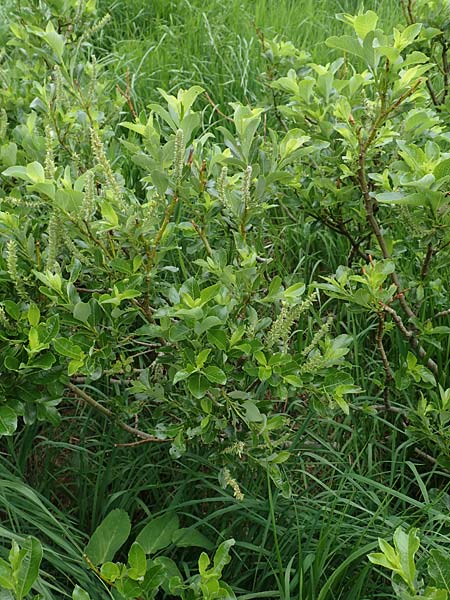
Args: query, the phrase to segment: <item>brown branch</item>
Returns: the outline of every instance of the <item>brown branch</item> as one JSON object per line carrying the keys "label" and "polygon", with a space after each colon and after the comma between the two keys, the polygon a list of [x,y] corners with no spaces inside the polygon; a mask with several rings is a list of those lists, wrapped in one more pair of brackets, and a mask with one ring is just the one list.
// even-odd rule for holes
{"label": "brown branch", "polygon": [[412,10],[413,0],[404,0],[400,0],[401,6],[406,20],[409,25],[414,23],[415,21],[414,15]]}
{"label": "brown branch", "polygon": [[439,107],[440,105],[440,103],[435,92],[431,83],[429,79],[427,79],[426,84],[432,101],[434,106]]}
{"label": "brown branch", "polygon": [[[368,184],[366,173],[366,165],[367,153],[371,145],[374,141],[379,128],[383,125],[391,113],[397,108],[409,97],[414,93],[422,82],[419,78],[408,91],[405,92],[389,107],[381,112],[375,120],[365,141],[364,142],[360,136],[359,143],[358,169],[357,174],[360,188],[363,196],[367,219],[376,238],[384,259],[391,259],[387,244],[375,215],[376,200],[371,195]],[[416,315],[410,307],[403,293],[401,283],[395,270],[391,275],[393,281],[398,290],[398,297],[404,311],[410,319],[414,319]]]}
{"label": "brown branch", "polygon": [[438,462],[435,458],[419,449],[420,448],[415,447],[414,450],[415,453],[422,458],[423,458],[434,465],[436,465],[439,463]]}
{"label": "brown branch", "polygon": [[384,326],[385,316],[383,312],[379,312],[378,315],[378,327],[376,336],[376,340],[377,346],[381,356],[385,373],[385,383],[384,392],[383,392],[386,409],[390,409],[389,394],[389,385],[393,379],[393,375],[388,359],[383,343]]}
{"label": "brown branch", "polygon": [[443,317],[450,316],[450,309],[446,309],[446,310],[441,311],[434,315],[433,319],[435,319]]}
{"label": "brown branch", "polygon": [[209,92],[204,92],[209,102],[212,106],[215,111],[221,116],[231,122],[234,122],[233,119],[224,113],[219,109],[217,104],[214,103],[214,102],[208,93]]}
{"label": "brown branch", "polygon": [[[391,315],[395,323],[402,334],[422,360],[426,358],[426,350],[421,346],[419,341],[416,336],[415,332],[409,329],[405,326],[401,317],[391,306],[381,303],[384,311]],[[427,367],[438,377],[438,367],[434,360],[430,358],[425,360]]]}
{"label": "brown branch", "polygon": [[443,38],[442,43],[442,55],[443,77],[443,92],[441,100],[441,104],[444,104],[448,94],[449,90],[449,79],[450,69],[448,61],[448,47],[447,42],[445,38]]}
{"label": "brown branch", "polygon": [[70,390],[78,397],[82,399],[85,403],[96,409],[96,410],[115,422],[117,426],[127,432],[148,442],[166,442],[171,440],[165,439],[161,439],[128,425],[122,421],[118,420],[115,414],[107,408],[98,402],[83,390],[70,382],[67,385]]}
{"label": "brown branch", "polygon": [[420,276],[422,280],[425,279],[428,274],[428,272],[431,260],[435,252],[431,242],[429,242],[427,246],[427,250],[425,258],[422,267]]}

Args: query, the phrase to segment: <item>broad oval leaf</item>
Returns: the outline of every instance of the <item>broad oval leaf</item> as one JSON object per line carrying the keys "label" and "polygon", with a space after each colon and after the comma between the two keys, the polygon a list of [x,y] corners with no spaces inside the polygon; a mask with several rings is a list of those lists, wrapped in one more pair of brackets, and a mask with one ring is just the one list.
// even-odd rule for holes
{"label": "broad oval leaf", "polygon": [[172,537],[174,533],[179,527],[179,521],[178,516],[174,513],[168,513],[150,521],[137,536],[136,541],[143,549],[146,554],[151,554],[168,546],[172,543]]}
{"label": "broad oval leaf", "polygon": [[112,560],[115,554],[128,538],[131,528],[131,523],[128,515],[124,510],[118,509],[111,511],[94,532],[88,544],[85,549],[85,553],[95,566]]}
{"label": "broad oval leaf", "polygon": [[172,541],[176,546],[181,547],[199,547],[203,549],[210,550],[213,548],[213,544],[208,538],[195,528],[192,527],[188,528],[181,528],[175,531],[172,537]]}
{"label": "broad oval leaf", "polygon": [[17,416],[15,412],[11,407],[7,406],[0,406],[0,436],[9,436],[13,434],[17,428]]}

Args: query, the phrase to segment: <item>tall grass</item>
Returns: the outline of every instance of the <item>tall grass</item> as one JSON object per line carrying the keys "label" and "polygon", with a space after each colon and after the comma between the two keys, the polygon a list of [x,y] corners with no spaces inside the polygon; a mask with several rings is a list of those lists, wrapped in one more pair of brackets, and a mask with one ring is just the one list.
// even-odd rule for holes
{"label": "tall grass", "polygon": [[[357,11],[360,2],[356,0],[230,0],[224,2],[216,0],[154,0],[150,2],[143,0],[118,0],[114,3],[100,2],[101,7],[112,14],[112,21],[104,31],[100,44],[109,52],[108,61],[115,60],[117,73],[123,77],[127,67],[130,71],[137,104],[141,108],[157,96],[157,87],[172,91],[175,87],[199,84],[205,87],[215,102],[225,107],[227,102],[234,100],[256,102],[260,96],[260,74],[265,68],[261,55],[257,29],[267,38],[281,36],[308,50],[316,61],[329,61],[330,50],[323,44],[326,38],[342,30],[342,24],[335,20],[335,13]],[[401,19],[399,3],[388,0],[381,2],[370,0],[363,6],[376,9],[387,28]]]}

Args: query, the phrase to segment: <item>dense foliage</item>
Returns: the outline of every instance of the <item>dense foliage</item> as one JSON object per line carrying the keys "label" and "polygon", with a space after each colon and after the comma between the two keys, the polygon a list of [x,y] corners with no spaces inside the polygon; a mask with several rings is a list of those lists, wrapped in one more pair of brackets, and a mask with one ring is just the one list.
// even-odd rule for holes
{"label": "dense foliage", "polygon": [[448,472],[450,468],[449,287],[450,206],[449,45],[450,6],[447,0],[403,2],[403,23],[385,28],[374,11],[337,15],[340,34],[327,38],[330,62],[319,65],[306,48],[255,30],[265,68],[255,100],[216,105],[205,80],[142,100],[128,71],[119,80],[99,40],[112,20],[92,1],[51,0],[11,7],[8,27],[0,30],[3,47],[0,98],[0,373],[0,509],[2,513],[0,573],[1,598],[205,598],[296,598],[305,599],[393,597],[445,600],[450,593]]}

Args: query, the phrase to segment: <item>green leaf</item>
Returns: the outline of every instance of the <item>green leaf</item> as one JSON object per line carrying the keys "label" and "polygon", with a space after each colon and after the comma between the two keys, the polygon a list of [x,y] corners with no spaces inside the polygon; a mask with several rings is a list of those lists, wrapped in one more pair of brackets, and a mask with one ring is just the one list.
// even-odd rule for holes
{"label": "green leaf", "polygon": [[436,180],[438,180],[444,177],[446,177],[450,176],[450,158],[449,158],[440,162],[435,168],[433,172],[433,174]]}
{"label": "green leaf", "polygon": [[358,40],[351,36],[345,35],[340,37],[332,36],[326,40],[326,45],[332,48],[335,48],[351,54],[355,55],[364,60],[365,56],[364,50]]}
{"label": "green leaf", "polygon": [[56,32],[53,25],[50,21],[47,25],[45,34],[42,36],[43,38],[53,50],[61,61],[65,44],[64,37]]}
{"label": "green leaf", "polygon": [[146,554],[151,554],[166,547],[172,543],[172,536],[179,526],[179,520],[177,514],[169,512],[150,521],[139,534],[136,539],[136,540],[141,546]]}
{"label": "green leaf", "polygon": [[77,585],[76,585],[73,591],[72,596],[72,600],[91,600],[89,594],[83,589]]}
{"label": "green leaf", "polygon": [[11,407],[7,406],[0,406],[0,436],[8,436],[13,435],[17,428],[17,416],[15,411]]}
{"label": "green leaf", "polygon": [[211,352],[211,349],[204,349],[197,355],[196,360],[196,367],[200,369],[203,367],[208,357]]}
{"label": "green leaf", "polygon": [[40,312],[39,308],[36,304],[32,303],[29,307],[27,315],[28,320],[30,325],[34,327],[35,327],[39,324],[40,318]]}
{"label": "green leaf", "polygon": [[81,348],[70,340],[66,338],[57,338],[53,340],[53,345],[57,353],[63,356],[73,359],[81,359],[84,354]]}
{"label": "green leaf", "polygon": [[21,562],[18,571],[15,575],[18,584],[15,590],[17,599],[20,600],[28,594],[36,580],[39,574],[39,570],[43,554],[42,546],[38,539],[31,536],[25,539],[24,548],[26,553]]}
{"label": "green leaf", "polygon": [[124,510],[118,509],[111,511],[94,532],[84,552],[90,559],[94,565],[98,565],[113,559],[115,554],[128,538],[131,528],[131,523],[128,515]]}
{"label": "green leaf", "polygon": [[0,586],[6,589],[13,589],[12,571],[11,567],[5,560],[0,558]]}
{"label": "green leaf", "polygon": [[428,562],[428,571],[430,576],[433,580],[436,587],[441,588],[450,593],[450,557],[447,550],[433,549],[430,552],[430,558]]}
{"label": "green leaf", "polygon": [[73,314],[74,318],[82,322],[86,323],[91,315],[91,307],[89,303],[85,303],[80,301],[75,304],[73,310]]}
{"label": "green leaf", "polygon": [[219,384],[220,385],[226,385],[227,379],[225,373],[219,368],[215,366],[208,366],[202,371],[206,377],[210,382]]}
{"label": "green leaf", "polygon": [[101,212],[102,216],[110,225],[114,227],[118,225],[118,216],[117,214],[111,205],[107,201],[103,201],[102,205],[101,206]]}
{"label": "green leaf", "polygon": [[191,527],[192,528],[182,528],[175,531],[172,537],[172,543],[179,547],[199,547],[210,551],[213,547],[213,543],[209,539],[196,529]]}
{"label": "green leaf", "polygon": [[206,331],[218,325],[222,325],[222,321],[218,317],[214,316],[207,316],[203,321],[195,323],[194,331],[198,335],[202,335]]}
{"label": "green leaf", "polygon": [[355,31],[359,38],[364,40],[368,33],[375,30],[378,20],[378,16],[374,11],[369,10],[365,14],[359,15],[354,18],[353,24]]}
{"label": "green leaf", "polygon": [[26,168],[26,173],[29,179],[34,183],[45,183],[45,174],[44,169],[41,164],[35,161],[35,162],[28,164]]}
{"label": "green leaf", "polygon": [[246,412],[245,417],[247,422],[262,422],[262,416],[257,406],[252,402],[248,400],[243,403],[243,406]]}
{"label": "green leaf", "polygon": [[216,552],[213,560],[214,566],[214,570],[217,576],[221,576],[224,567],[229,563],[231,559],[230,552],[231,547],[235,545],[235,540],[232,538],[221,543]]}
{"label": "green leaf", "polygon": [[419,548],[420,544],[420,540],[417,534],[417,529],[412,529],[407,533],[400,527],[395,530],[393,538],[395,546],[399,554],[402,567],[403,573],[399,573],[413,590],[414,586],[414,583],[416,571],[415,560],[415,554]]}
{"label": "green leaf", "polygon": [[181,370],[176,372],[173,380],[173,384],[175,384],[188,378],[191,374],[189,371],[183,370]]}
{"label": "green leaf", "polygon": [[143,548],[138,542],[134,542],[129,551],[128,556],[128,562],[131,568],[129,569],[127,573],[130,578],[134,580],[139,580],[144,577],[147,569],[146,555]]}
{"label": "green leaf", "polygon": [[113,562],[109,561],[102,565],[100,572],[101,572],[102,576],[111,582],[115,581],[119,578],[120,574],[120,569],[118,565]]}
{"label": "green leaf", "polygon": [[30,181],[30,178],[27,173],[27,168],[23,166],[11,166],[2,172],[2,175],[6,177],[12,177],[17,179],[21,179],[26,181]]}
{"label": "green leaf", "polygon": [[191,375],[188,380],[188,388],[190,392],[195,398],[199,399],[203,397],[208,389],[210,388],[210,384],[207,378],[200,373],[196,372]]}
{"label": "green leaf", "polygon": [[209,343],[214,346],[223,351],[227,351],[227,335],[225,331],[221,329],[210,329],[207,333],[207,338]]}

